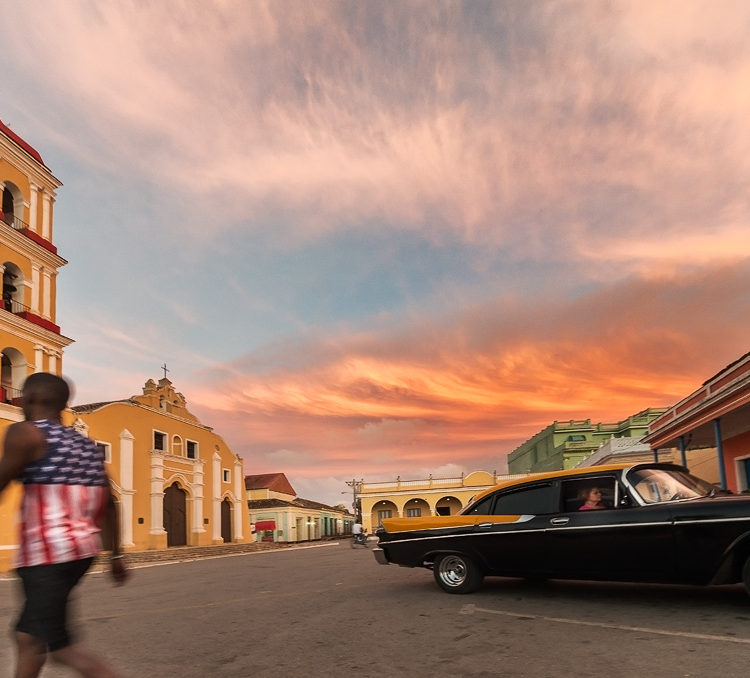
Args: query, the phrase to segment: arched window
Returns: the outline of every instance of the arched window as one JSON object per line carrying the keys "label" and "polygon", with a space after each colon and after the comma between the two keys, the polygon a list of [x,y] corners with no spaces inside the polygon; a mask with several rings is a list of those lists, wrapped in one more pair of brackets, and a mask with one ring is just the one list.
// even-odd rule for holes
{"label": "arched window", "polygon": [[172,439],[172,454],[175,456],[182,456],[183,446],[182,440],[180,436],[174,435]]}
{"label": "arched window", "polygon": [[20,229],[26,226],[22,221],[24,201],[21,191],[13,183],[6,181],[2,193],[2,203],[3,221],[12,227]]}
{"label": "arched window", "polygon": [[12,403],[15,399],[20,398],[22,385],[27,375],[27,363],[25,358],[19,350],[11,347],[2,348],[2,361],[0,369],[0,386],[2,389],[3,401]]}
{"label": "arched window", "polygon": [[2,299],[5,310],[16,313],[25,310],[23,306],[24,282],[23,272],[15,263],[7,261],[2,264],[4,268],[2,282]]}

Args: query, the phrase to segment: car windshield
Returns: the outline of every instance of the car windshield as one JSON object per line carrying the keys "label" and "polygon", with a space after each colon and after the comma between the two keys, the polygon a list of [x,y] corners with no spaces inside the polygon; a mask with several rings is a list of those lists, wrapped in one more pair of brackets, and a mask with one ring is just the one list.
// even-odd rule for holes
{"label": "car windshield", "polygon": [[650,504],[668,502],[707,496],[715,494],[717,490],[715,486],[688,473],[679,470],[642,468],[631,471],[628,475],[628,479],[645,503]]}

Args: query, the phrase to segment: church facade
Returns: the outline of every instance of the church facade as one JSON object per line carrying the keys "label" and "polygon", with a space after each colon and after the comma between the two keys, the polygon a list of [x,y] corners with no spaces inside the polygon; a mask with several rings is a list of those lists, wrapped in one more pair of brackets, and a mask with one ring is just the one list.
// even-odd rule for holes
{"label": "church facade", "polygon": [[246,541],[249,532],[241,457],[232,452],[224,440],[209,427],[202,424],[187,408],[185,397],[174,389],[171,381],[165,377],[156,382],[150,378],[142,388],[142,393],[123,400],[72,407],[71,425],[98,443],[105,457],[120,511],[122,545],[125,550],[145,550],[187,545],[194,546]]}

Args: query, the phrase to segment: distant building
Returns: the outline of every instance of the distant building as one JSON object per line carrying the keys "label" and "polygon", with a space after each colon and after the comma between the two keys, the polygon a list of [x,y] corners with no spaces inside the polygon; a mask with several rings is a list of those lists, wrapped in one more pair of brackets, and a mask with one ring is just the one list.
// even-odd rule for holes
{"label": "distant building", "polygon": [[296,497],[296,492],[283,473],[245,475],[245,484],[250,525],[258,541],[289,542],[300,542],[316,540],[350,533],[355,517],[342,506],[332,507],[322,503]]}
{"label": "distant building", "polygon": [[379,526],[383,519],[395,517],[415,517],[456,514],[478,493],[514,476],[504,475],[482,471],[476,471],[466,475],[442,478],[432,477],[409,480],[400,479],[378,482],[356,482],[354,488],[364,527],[370,533]]}
{"label": "distant building", "polygon": [[597,450],[611,438],[641,438],[647,433],[649,423],[665,412],[667,408],[649,408],[615,423],[592,423],[591,419],[579,420],[555,421],[508,454],[508,469],[510,474],[517,474],[552,471],[573,468]]}

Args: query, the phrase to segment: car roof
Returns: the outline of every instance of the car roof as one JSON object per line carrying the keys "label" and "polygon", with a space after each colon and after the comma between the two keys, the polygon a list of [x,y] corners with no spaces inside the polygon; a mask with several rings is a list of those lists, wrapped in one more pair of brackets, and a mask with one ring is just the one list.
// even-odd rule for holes
{"label": "car roof", "polygon": [[[621,471],[642,464],[624,463],[605,465],[537,473],[531,473],[523,477],[506,480],[494,486],[475,495],[471,501],[472,504],[478,500],[498,490],[526,484],[534,482],[573,476],[578,477],[594,476],[615,471]],[[661,464],[658,466],[665,466]]]}

